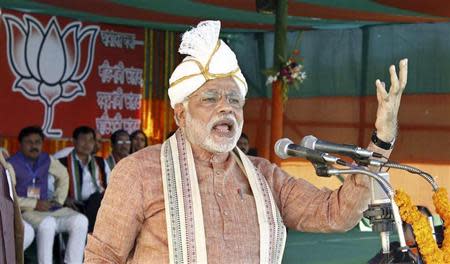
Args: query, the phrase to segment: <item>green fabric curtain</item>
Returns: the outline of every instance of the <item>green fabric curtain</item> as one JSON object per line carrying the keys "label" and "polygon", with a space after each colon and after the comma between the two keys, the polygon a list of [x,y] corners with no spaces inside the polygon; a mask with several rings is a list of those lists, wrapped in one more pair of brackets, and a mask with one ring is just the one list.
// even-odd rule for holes
{"label": "green fabric curtain", "polygon": [[[299,91],[291,90],[288,96],[292,97],[331,96],[350,96],[375,95],[374,81],[378,78],[389,82],[388,66],[392,64],[397,64],[400,59],[405,57],[409,58],[409,68],[407,94],[428,93],[450,93],[450,23],[438,23],[434,24],[412,24],[375,26],[363,28],[336,30],[322,30],[306,31],[301,34],[301,41],[297,42],[300,32],[292,32],[288,34],[288,51],[300,48],[308,78],[301,86]],[[265,85],[264,69],[270,68],[273,63],[273,33],[255,33],[253,34],[233,34],[228,36],[231,47],[235,50],[241,67],[249,84],[249,97],[271,97],[270,90]]]}

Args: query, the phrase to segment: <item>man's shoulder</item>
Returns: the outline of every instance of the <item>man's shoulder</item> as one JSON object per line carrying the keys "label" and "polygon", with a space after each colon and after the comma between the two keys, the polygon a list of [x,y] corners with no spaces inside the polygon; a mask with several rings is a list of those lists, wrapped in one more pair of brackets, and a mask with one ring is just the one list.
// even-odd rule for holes
{"label": "man's shoulder", "polygon": [[53,156],[51,157],[56,160],[62,164],[63,166],[67,167],[68,163],[68,156],[59,158],[57,158]]}
{"label": "man's shoulder", "polygon": [[272,163],[268,160],[264,158],[256,156],[252,156],[248,155],[247,156],[254,165],[263,164],[270,164]]}
{"label": "man's shoulder", "polygon": [[[7,160],[9,162],[20,162],[24,160],[25,158],[23,153],[19,151],[14,154],[15,155],[10,156]],[[44,152],[41,152],[39,155],[39,159],[44,161],[45,164],[45,162],[49,162],[51,161],[51,157],[48,153]]]}
{"label": "man's shoulder", "polygon": [[130,157],[138,160],[139,160],[158,159],[159,161],[161,148],[162,145],[161,144],[157,144],[155,145],[148,146],[140,150],[133,153],[126,158]]}
{"label": "man's shoulder", "polygon": [[139,166],[144,167],[152,167],[156,166],[158,167],[160,163],[160,158],[161,144],[156,144],[158,145],[154,145],[146,147],[145,148],[133,153],[126,157],[121,160],[120,161],[116,166],[122,166],[132,164],[139,164]]}
{"label": "man's shoulder", "polygon": [[22,154],[19,151],[15,153],[8,158],[7,159],[8,162],[12,162],[17,161],[21,159]]}
{"label": "man's shoulder", "polygon": [[72,146],[68,147],[66,147],[56,152],[52,155],[54,158],[59,159],[66,157],[74,150],[74,147]]}
{"label": "man's shoulder", "polygon": [[54,175],[65,175],[68,173],[67,170],[67,162],[66,164],[62,163],[59,159],[54,158],[53,156],[49,156],[50,159],[49,172],[50,173]]}
{"label": "man's shoulder", "polygon": [[[128,181],[132,179],[140,178],[142,180],[147,179],[147,180],[156,178],[161,176],[160,153],[161,145],[152,145],[136,152],[122,159],[115,165],[111,175],[112,175],[111,180],[120,179],[123,181]],[[118,174],[123,176],[119,177],[113,176]]]}
{"label": "man's shoulder", "polygon": [[264,174],[265,172],[269,171],[273,171],[276,166],[277,165],[264,158],[255,156],[250,156],[246,155],[249,159],[258,170]]}

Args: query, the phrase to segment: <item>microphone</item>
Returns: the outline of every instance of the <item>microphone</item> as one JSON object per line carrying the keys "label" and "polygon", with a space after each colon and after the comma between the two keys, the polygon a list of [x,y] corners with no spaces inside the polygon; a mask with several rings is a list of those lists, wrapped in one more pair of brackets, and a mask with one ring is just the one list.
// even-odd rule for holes
{"label": "microphone", "polygon": [[304,137],[301,141],[300,145],[304,147],[312,149],[329,153],[337,153],[343,155],[349,156],[353,158],[357,158],[359,159],[364,158],[368,158],[373,157],[380,158],[384,157],[381,154],[374,152],[369,151],[355,145],[345,144],[338,144],[330,142],[320,140],[315,137],[310,135]]}
{"label": "microphone", "polygon": [[277,156],[283,159],[290,157],[297,157],[304,158],[308,160],[313,163],[319,163],[323,164],[328,163],[333,163],[346,166],[348,164],[343,160],[328,154],[315,150],[304,147],[293,143],[290,139],[286,138],[282,138],[277,141],[274,147],[275,152]]}

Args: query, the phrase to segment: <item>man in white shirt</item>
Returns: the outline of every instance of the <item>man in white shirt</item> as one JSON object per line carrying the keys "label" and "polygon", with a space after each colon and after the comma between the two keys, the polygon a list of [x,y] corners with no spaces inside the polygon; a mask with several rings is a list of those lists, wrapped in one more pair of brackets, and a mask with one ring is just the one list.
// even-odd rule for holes
{"label": "man in white shirt", "polygon": [[96,137],[95,132],[92,128],[85,126],[80,126],[75,129],[73,133],[73,138],[74,150],[66,157],[60,159],[61,163],[66,166],[69,174],[69,194],[65,204],[70,207],[86,215],[89,221],[89,233],[93,229],[98,209],[105,189],[107,185],[110,170],[104,159],[97,157],[92,154],[95,146]]}

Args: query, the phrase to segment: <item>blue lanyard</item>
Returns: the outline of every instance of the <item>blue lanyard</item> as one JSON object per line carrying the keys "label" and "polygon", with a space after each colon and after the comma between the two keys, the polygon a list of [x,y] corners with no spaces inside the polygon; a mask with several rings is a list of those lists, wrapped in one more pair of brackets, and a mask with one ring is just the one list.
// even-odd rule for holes
{"label": "blue lanyard", "polygon": [[27,161],[25,161],[25,165],[27,169],[29,174],[32,176],[32,183],[34,186],[36,182],[36,178],[38,178],[38,173],[37,168],[35,172]]}

